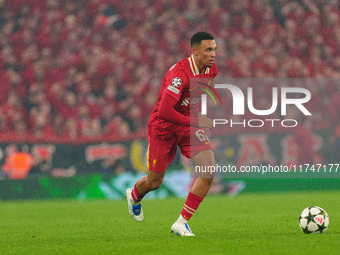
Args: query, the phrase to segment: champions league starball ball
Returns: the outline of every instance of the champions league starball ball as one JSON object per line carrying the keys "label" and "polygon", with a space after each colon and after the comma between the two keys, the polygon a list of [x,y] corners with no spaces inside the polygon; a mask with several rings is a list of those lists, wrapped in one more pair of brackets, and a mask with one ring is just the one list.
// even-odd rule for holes
{"label": "champions league starball ball", "polygon": [[299,223],[300,227],[304,233],[308,234],[315,233],[322,233],[326,231],[329,225],[329,219],[328,215],[325,210],[317,206],[312,206],[305,208],[302,212],[299,218]]}

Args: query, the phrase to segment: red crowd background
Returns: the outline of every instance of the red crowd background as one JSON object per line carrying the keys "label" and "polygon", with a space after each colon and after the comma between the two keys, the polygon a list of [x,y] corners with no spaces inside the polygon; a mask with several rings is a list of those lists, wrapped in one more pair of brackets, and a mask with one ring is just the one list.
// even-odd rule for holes
{"label": "red crowd background", "polygon": [[[116,141],[146,136],[147,120],[156,100],[163,77],[172,65],[190,54],[189,39],[195,31],[204,30],[211,32],[215,37],[218,47],[216,63],[219,69],[219,77],[232,78],[340,78],[340,3],[336,1],[284,0],[232,0],[228,1],[210,0],[183,1],[179,0],[144,1],[92,0],[77,1],[73,0],[5,0],[0,2],[0,136],[2,141],[64,141],[68,142],[101,140]],[[340,85],[333,84],[313,87],[313,102],[309,105],[313,110],[313,128],[318,130],[336,128],[340,123]],[[255,92],[265,105],[268,92],[258,87]]]}

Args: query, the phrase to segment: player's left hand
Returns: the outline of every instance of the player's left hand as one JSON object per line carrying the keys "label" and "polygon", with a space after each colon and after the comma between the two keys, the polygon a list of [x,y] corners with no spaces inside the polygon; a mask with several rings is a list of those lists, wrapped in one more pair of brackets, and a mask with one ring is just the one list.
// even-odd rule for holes
{"label": "player's left hand", "polygon": [[199,122],[199,126],[198,127],[203,129],[207,129],[209,130],[213,128],[213,123],[212,119],[209,118],[204,115],[199,114],[198,117]]}

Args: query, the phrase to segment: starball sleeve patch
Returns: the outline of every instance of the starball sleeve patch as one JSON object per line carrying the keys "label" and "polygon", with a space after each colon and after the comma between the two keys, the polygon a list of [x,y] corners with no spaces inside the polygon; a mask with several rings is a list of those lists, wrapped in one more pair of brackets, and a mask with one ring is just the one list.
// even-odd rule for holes
{"label": "starball sleeve patch", "polygon": [[177,88],[181,85],[182,81],[179,77],[174,77],[176,78],[173,78],[172,82],[172,86]]}

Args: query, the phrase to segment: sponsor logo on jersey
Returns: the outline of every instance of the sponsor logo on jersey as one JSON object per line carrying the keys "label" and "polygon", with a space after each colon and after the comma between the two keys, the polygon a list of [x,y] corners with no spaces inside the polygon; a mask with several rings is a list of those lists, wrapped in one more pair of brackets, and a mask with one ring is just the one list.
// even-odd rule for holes
{"label": "sponsor logo on jersey", "polygon": [[180,78],[179,77],[175,77],[172,81],[172,86],[178,88],[181,84],[182,82]]}
{"label": "sponsor logo on jersey", "polygon": [[187,98],[186,98],[182,101],[181,105],[184,106],[182,105],[187,106],[190,104],[190,97]]}
{"label": "sponsor logo on jersey", "polygon": [[198,97],[197,99],[197,97],[192,99],[191,99],[190,103],[193,105],[198,104],[201,100],[202,99]]}
{"label": "sponsor logo on jersey", "polygon": [[201,99],[199,98],[195,98],[191,99],[189,96],[188,98],[186,98],[182,101],[181,105],[183,106],[183,105],[185,106],[194,105],[199,103]]}
{"label": "sponsor logo on jersey", "polygon": [[174,87],[170,85],[166,88],[169,90],[177,94],[179,94],[179,90]]}

